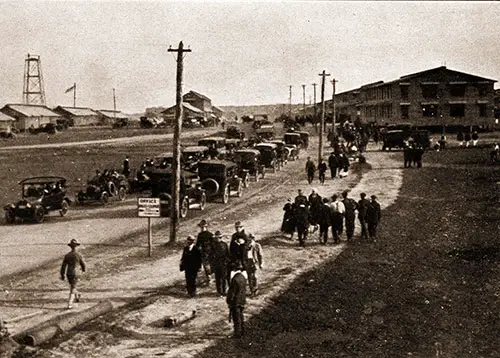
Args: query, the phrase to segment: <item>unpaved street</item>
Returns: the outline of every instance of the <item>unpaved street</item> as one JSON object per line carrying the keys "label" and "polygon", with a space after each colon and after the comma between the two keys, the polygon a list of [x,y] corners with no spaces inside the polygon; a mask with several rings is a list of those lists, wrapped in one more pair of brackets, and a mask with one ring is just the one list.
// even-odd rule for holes
{"label": "unpaved street", "polygon": [[[144,356],[153,356],[159,353],[173,357],[193,354],[212,344],[217,337],[222,338],[231,332],[226,320],[225,302],[213,294],[213,288],[202,288],[200,295],[196,300],[186,300],[183,287],[182,275],[178,270],[179,250],[167,250],[164,258],[159,251],[164,247],[155,247],[156,261],[145,258],[145,235],[138,233],[109,246],[91,246],[84,241],[90,269],[82,284],[86,299],[78,309],[83,309],[104,298],[110,298],[117,307],[144,295],[140,309],[122,309],[102,320],[98,320],[85,331],[57,347],[45,351],[44,356],[100,356],[119,357],[139,355]],[[277,232],[281,222],[283,204],[287,197],[295,195],[297,187],[302,187],[309,193],[303,172],[304,156],[298,163],[290,163],[284,172],[279,175],[270,175],[266,181],[258,184],[252,183],[251,189],[229,207],[218,206],[204,215],[212,224],[211,229],[220,229],[228,236],[232,231],[233,222],[237,219],[244,219],[248,231],[257,234],[265,248],[266,260],[265,270],[260,274],[261,290],[259,297],[250,301],[248,314],[256,314],[285,288],[298,275],[341,251],[343,246],[319,246],[315,236],[309,240],[307,249],[299,249],[296,242],[285,241]],[[14,282],[4,292],[2,296],[4,307],[10,307],[10,314],[14,315],[43,310],[42,314],[18,324],[13,329],[19,331],[42,320],[64,311],[66,292],[65,284],[57,280],[58,262],[53,262],[41,270]],[[389,155],[378,152],[371,152],[366,155],[373,169],[364,173],[353,171],[349,177],[342,180],[327,181],[327,185],[318,188],[321,195],[329,195],[347,188],[353,188],[351,196],[357,199],[361,191],[377,194],[383,206],[389,205],[396,197],[401,181],[399,163],[388,160]],[[169,331],[158,327],[157,321],[166,315],[196,308],[199,317],[177,330]],[[199,217],[183,222],[179,236],[196,233],[195,224]],[[165,243],[167,228],[157,228],[153,241]],[[137,335],[136,339],[123,339],[112,332],[118,328]],[[89,344],[89,336],[98,341],[97,345]],[[144,248],[137,250],[138,243]],[[255,194],[249,199],[253,189]],[[187,339],[192,344],[185,344]]]}

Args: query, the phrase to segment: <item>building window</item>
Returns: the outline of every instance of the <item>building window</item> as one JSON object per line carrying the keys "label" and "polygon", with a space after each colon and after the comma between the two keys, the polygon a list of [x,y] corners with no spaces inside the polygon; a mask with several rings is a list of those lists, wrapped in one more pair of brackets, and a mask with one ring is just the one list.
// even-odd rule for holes
{"label": "building window", "polygon": [[422,116],[425,117],[437,117],[438,107],[439,106],[434,105],[430,104],[432,105],[422,105]]}
{"label": "building window", "polygon": [[452,117],[464,117],[465,115],[465,104],[450,104],[450,111],[449,115]]}
{"label": "building window", "polygon": [[479,108],[479,116],[482,117],[486,117],[488,116],[487,111],[487,104],[483,103],[479,103],[481,104],[478,104]]}
{"label": "building window", "polygon": [[404,119],[409,119],[409,105],[401,105],[401,118]]}
{"label": "building window", "polygon": [[427,84],[421,86],[422,90],[422,94],[423,98],[428,99],[437,99],[438,97],[438,85],[436,84],[431,84],[433,85]]}
{"label": "building window", "polygon": [[450,95],[454,97],[463,97],[465,96],[466,88],[466,84],[451,84],[450,87]]}
{"label": "building window", "polygon": [[401,93],[401,99],[403,100],[407,100],[409,96],[409,86],[405,85],[401,85],[400,87]]}

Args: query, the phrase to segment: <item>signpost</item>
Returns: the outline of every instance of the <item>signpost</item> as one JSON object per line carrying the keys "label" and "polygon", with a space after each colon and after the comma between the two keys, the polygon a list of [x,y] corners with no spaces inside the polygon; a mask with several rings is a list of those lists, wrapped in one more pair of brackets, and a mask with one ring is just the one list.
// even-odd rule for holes
{"label": "signpost", "polygon": [[152,234],[151,221],[151,217],[160,217],[160,198],[138,198],[137,204],[138,212],[138,217],[148,217],[148,241],[149,257],[153,256],[152,255]]}

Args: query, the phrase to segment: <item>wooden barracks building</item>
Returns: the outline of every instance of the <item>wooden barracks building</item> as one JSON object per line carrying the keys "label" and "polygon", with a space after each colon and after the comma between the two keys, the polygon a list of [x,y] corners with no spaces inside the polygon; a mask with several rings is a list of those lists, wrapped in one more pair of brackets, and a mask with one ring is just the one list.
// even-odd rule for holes
{"label": "wooden barracks building", "polygon": [[[339,121],[344,119],[353,121],[358,117],[365,122],[374,122],[380,125],[386,124],[409,123],[420,126],[463,125],[491,125],[495,122],[494,117],[494,99],[495,95],[494,86],[495,80],[490,79],[448,69],[444,66],[400,77],[399,79],[389,82],[380,81],[362,86],[357,89],[344,92],[335,95],[336,116]],[[331,107],[331,101],[326,105]]]}

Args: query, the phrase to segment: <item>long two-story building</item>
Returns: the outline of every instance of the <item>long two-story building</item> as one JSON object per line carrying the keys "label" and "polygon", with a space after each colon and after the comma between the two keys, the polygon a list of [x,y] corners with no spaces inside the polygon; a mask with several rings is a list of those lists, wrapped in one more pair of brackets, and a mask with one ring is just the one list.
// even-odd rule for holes
{"label": "long two-story building", "polygon": [[[420,126],[463,125],[490,125],[494,123],[494,86],[495,80],[448,69],[444,66],[404,76],[396,80],[388,82],[381,81],[368,84],[356,89],[336,94],[335,99],[336,117],[339,121],[345,119],[354,121],[357,117],[366,122],[374,122],[380,125],[386,124],[409,123]],[[331,107],[331,101],[326,106]]]}

